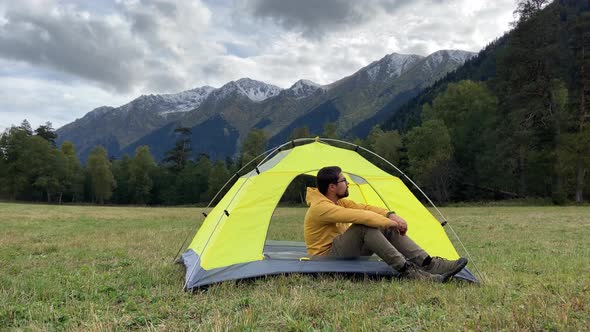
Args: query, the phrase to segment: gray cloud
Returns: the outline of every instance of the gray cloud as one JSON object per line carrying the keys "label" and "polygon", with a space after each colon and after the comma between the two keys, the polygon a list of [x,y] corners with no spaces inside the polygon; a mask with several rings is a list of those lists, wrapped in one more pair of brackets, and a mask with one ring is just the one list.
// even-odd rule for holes
{"label": "gray cloud", "polygon": [[112,87],[117,90],[128,91],[130,86],[129,82],[134,81],[137,64],[137,60],[143,56],[141,47],[120,33],[115,33],[117,29],[106,22],[86,18],[71,12],[67,12],[54,15],[47,15],[41,12],[27,12],[7,11],[5,16],[7,23],[0,28],[0,56],[7,58],[56,69],[60,71],[97,82],[106,87]]}
{"label": "gray cloud", "polygon": [[269,0],[241,0],[238,7],[241,12],[246,12],[257,18],[268,19],[280,25],[287,30],[294,30],[302,32],[305,37],[320,37],[329,32],[348,28],[368,22],[380,13],[392,13],[413,1],[407,0],[390,1],[386,0],[359,0],[355,1],[345,0],[323,0],[319,1],[313,0],[283,1]]}
{"label": "gray cloud", "polygon": [[237,56],[243,58],[247,58],[256,55],[257,51],[255,48],[250,45],[241,43],[229,42],[225,42],[224,46],[229,54]]}
{"label": "gray cloud", "polygon": [[[187,35],[198,36],[207,23],[207,11],[197,3],[146,0],[140,3],[122,2],[115,6],[116,11],[99,15],[92,15],[87,11],[70,4],[46,3],[49,8],[36,8],[32,4],[22,3],[11,4],[5,9],[0,26],[0,57],[28,63],[34,66],[39,66],[94,82],[106,89],[122,93],[126,93],[142,87],[177,89],[184,87],[186,74],[171,67],[191,60],[186,55],[188,51],[197,51],[204,46],[193,42]],[[166,78],[166,83],[159,84],[152,81],[153,77]],[[155,61],[163,62],[163,65],[153,67],[146,64]]]}
{"label": "gray cloud", "polygon": [[[82,116],[89,111],[99,106],[105,105],[120,105],[129,101],[132,95],[114,95],[102,89],[82,84],[78,81],[65,82],[49,80],[40,80],[35,77],[22,75],[16,76],[2,76],[0,80],[0,127],[10,127],[10,125],[18,125],[23,119],[27,119],[34,128],[48,121],[52,122],[55,129]],[[0,60],[0,67],[8,65],[5,61]],[[16,65],[21,69],[29,65]]]}
{"label": "gray cloud", "polygon": [[157,59],[148,59],[144,62],[146,67],[151,69],[145,73],[145,78],[144,91],[170,91],[177,92],[183,89],[186,83],[185,73],[179,72],[172,66],[170,62]]}
{"label": "gray cloud", "polygon": [[173,3],[168,2],[164,1],[159,1],[155,0],[151,2],[151,3],[154,7],[158,9],[159,14],[165,15],[169,18],[174,18],[178,15],[178,10],[177,6]]}
{"label": "gray cloud", "polygon": [[141,35],[145,36],[156,35],[158,31],[159,27],[157,22],[152,14],[146,13],[133,13],[130,17],[132,20],[132,31]]}
{"label": "gray cloud", "polygon": [[169,46],[162,30],[163,26],[169,22],[174,22],[178,14],[178,9],[175,3],[150,0],[144,0],[138,5],[122,3],[117,6],[117,9],[131,25],[131,32],[134,36],[139,37],[149,43],[150,47],[161,48],[165,48]]}

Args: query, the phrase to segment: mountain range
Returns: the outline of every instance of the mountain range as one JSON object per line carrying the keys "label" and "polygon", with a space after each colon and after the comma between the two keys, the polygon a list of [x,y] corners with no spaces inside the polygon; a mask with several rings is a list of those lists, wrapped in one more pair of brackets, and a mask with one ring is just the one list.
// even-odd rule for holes
{"label": "mountain range", "polygon": [[274,146],[286,141],[295,128],[307,127],[312,135],[319,135],[327,122],[336,123],[339,136],[364,138],[373,126],[382,122],[393,115],[399,107],[448,73],[458,68],[476,53],[457,50],[441,50],[426,56],[391,53],[346,77],[327,85],[321,85],[302,78],[286,89],[248,78],[232,81],[219,88],[205,86],[174,94],[143,95],[120,107],[105,106],[94,109],[83,117],[58,129],[58,145],[67,140],[75,144],[80,159],[84,161],[97,144],[104,146],[112,157],[118,158],[126,154],[132,155],[137,147],[147,144],[156,160],[161,160],[174,145],[177,138],[174,129],[180,126],[192,129],[192,149],[195,154],[204,153],[215,159],[233,156],[239,151],[239,145],[253,127],[264,130],[269,140],[269,145]]}

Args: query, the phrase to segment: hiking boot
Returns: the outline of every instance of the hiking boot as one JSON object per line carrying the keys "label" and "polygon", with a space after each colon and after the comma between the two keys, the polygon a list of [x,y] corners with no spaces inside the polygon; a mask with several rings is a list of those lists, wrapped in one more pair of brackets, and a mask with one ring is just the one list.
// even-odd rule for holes
{"label": "hiking boot", "polygon": [[421,269],[415,264],[408,261],[400,271],[400,277],[406,279],[422,280],[435,282],[440,283],[446,281],[442,275],[429,273]]}
{"label": "hiking boot", "polygon": [[468,261],[467,259],[462,257],[457,260],[449,260],[439,257],[432,257],[430,263],[422,267],[423,271],[433,274],[438,274],[443,276],[445,281],[459,272],[467,265]]}

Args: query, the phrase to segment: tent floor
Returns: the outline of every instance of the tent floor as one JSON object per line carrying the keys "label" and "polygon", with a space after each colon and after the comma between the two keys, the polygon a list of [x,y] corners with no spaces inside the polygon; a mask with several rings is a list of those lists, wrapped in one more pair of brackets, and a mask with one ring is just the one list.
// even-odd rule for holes
{"label": "tent floor", "polygon": [[305,243],[292,241],[278,241],[270,240],[265,243],[263,252],[265,259],[285,259],[308,260],[322,260],[320,261],[333,260],[340,261],[345,260],[368,261],[368,260],[377,261],[381,259],[376,255],[368,256],[363,256],[351,258],[340,258],[321,256],[311,256],[307,254]]}
{"label": "tent floor", "polygon": [[[263,260],[237,264],[225,267],[208,270],[201,269],[199,256],[191,248],[182,255],[182,261],[186,267],[186,289],[193,289],[228,280],[238,280],[272,275],[293,273],[312,274],[332,274],[353,275],[373,277],[387,277],[391,278],[399,276],[397,272],[375,255],[350,258],[339,258],[320,256],[307,256],[305,244],[301,242],[283,241],[266,241],[263,252],[264,256]],[[479,283],[478,279],[465,267],[453,278],[470,282]]]}
{"label": "tent floor", "polygon": [[[398,272],[392,269],[376,255],[345,258],[341,258],[320,256],[311,256],[307,255],[306,247],[304,242],[290,241],[280,241],[268,240],[265,242],[264,253],[265,259],[277,260],[286,259],[291,259],[327,262],[331,261],[343,263],[343,261],[355,262],[357,264],[361,266],[378,265],[381,267],[387,267],[391,272],[385,274],[397,278]],[[454,278],[476,283],[480,283],[470,270],[465,268],[453,277]],[[374,274],[375,270],[369,270],[365,272],[359,272],[362,274]],[[356,271],[349,271],[353,273],[359,273]],[[384,274],[378,273],[380,275]]]}

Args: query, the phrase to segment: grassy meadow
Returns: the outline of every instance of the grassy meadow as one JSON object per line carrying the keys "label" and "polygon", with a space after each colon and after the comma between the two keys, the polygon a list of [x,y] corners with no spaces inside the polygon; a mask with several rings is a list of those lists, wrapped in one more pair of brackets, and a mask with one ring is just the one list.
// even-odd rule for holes
{"label": "grassy meadow", "polygon": [[[246,282],[226,282],[192,294],[183,291],[184,267],[171,262],[183,240],[194,235],[202,218],[198,208],[85,207],[0,203],[0,330],[71,330],[94,331],[112,330],[299,331],[494,331],[499,330],[520,331],[586,331],[590,329],[590,207],[459,207],[442,209],[486,278],[481,285],[461,283],[435,284],[414,281],[349,279],[341,277],[292,275],[262,278]],[[302,240],[302,222],[305,208],[280,208],[275,212],[268,239],[285,240]]]}

